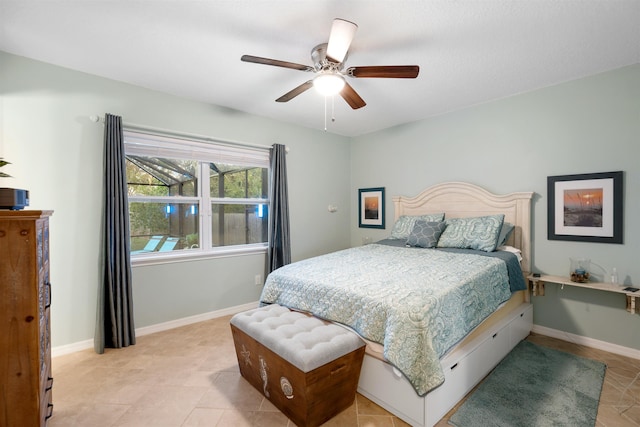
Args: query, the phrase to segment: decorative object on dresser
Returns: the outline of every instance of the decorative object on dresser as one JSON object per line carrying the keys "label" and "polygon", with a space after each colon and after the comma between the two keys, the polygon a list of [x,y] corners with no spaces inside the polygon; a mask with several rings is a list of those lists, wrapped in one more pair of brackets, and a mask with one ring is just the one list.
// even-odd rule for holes
{"label": "decorative object on dresser", "polygon": [[548,240],[554,240],[578,241],[623,244],[623,171],[611,172],[558,176],[551,176],[547,178],[548,207]]}
{"label": "decorative object on dresser", "polygon": [[353,404],[365,350],[365,343],[354,333],[342,327],[299,312],[295,312],[276,304],[236,314],[230,322],[241,375],[299,427],[315,427],[325,422]]}
{"label": "decorative object on dresser", "polygon": [[45,426],[53,411],[52,395],[50,320],[51,288],[49,266],[49,217],[53,211],[8,211],[0,210],[0,296],[0,384],[0,427],[22,427]]}
{"label": "decorative object on dresser", "polygon": [[[27,190],[8,188],[0,188],[0,209],[20,210],[29,205],[29,194]],[[0,168],[1,168],[11,163],[0,157]],[[9,178],[12,176],[4,172],[0,171],[0,178]]]}
{"label": "decorative object on dresser", "polygon": [[0,188],[0,209],[20,210],[29,205],[29,193],[27,190],[8,188]]}

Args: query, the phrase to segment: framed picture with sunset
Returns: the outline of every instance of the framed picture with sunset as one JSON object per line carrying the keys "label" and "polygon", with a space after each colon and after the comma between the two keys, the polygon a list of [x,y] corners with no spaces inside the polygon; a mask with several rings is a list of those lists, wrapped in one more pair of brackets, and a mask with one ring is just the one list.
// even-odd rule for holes
{"label": "framed picture with sunset", "polygon": [[359,189],[359,228],[376,228],[385,229],[385,219],[384,208],[385,204],[384,191],[384,187],[377,188],[371,188]]}
{"label": "framed picture with sunset", "polygon": [[623,171],[611,172],[557,176],[551,176],[547,178],[548,201],[548,240],[554,240],[580,241],[623,244]]}

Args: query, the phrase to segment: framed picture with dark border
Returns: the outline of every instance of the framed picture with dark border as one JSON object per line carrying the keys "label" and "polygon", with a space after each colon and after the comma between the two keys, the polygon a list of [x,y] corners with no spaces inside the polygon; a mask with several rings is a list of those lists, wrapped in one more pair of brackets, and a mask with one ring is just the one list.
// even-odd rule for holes
{"label": "framed picture with dark border", "polygon": [[384,210],[385,204],[384,191],[384,187],[380,187],[378,188],[371,188],[359,189],[359,196],[358,200],[359,206],[359,228],[376,228],[385,229],[385,217]]}
{"label": "framed picture with dark border", "polygon": [[548,240],[556,240],[576,241],[623,244],[623,171],[557,176],[547,177],[548,208]]}

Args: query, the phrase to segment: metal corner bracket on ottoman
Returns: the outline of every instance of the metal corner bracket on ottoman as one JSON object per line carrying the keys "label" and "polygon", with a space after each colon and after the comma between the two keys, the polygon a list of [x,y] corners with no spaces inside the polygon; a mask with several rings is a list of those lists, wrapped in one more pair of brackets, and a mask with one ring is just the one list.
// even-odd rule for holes
{"label": "metal corner bracket on ottoman", "polygon": [[325,422],[353,404],[365,350],[365,343],[358,335],[338,325],[274,304],[234,315],[230,322],[241,375],[299,427],[315,427]]}

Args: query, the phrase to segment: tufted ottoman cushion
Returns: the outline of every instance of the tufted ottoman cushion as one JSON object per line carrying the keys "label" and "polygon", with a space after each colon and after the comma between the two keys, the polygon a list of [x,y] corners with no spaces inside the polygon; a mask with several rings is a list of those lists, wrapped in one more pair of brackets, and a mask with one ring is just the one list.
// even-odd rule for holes
{"label": "tufted ottoman cushion", "polygon": [[242,376],[258,389],[277,407],[299,426],[318,426],[351,405],[354,400],[365,348],[364,343],[356,334],[339,326],[275,304],[237,314],[230,320],[239,365]]}
{"label": "tufted ottoman cushion", "polygon": [[363,346],[364,342],[354,333],[342,327],[299,312],[295,312],[276,304],[240,313],[232,318],[231,323],[290,363],[304,372],[308,372],[334,360]]}

